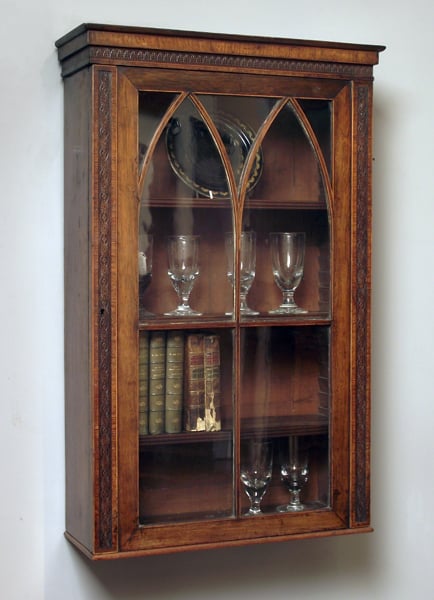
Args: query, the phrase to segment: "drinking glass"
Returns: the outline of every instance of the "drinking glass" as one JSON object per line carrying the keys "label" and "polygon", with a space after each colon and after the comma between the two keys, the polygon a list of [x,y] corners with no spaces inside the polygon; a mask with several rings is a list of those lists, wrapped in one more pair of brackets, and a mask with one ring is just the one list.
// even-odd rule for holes
{"label": "drinking glass", "polygon": [[139,238],[138,266],[139,280],[139,296],[140,316],[152,316],[152,313],[146,310],[142,305],[144,293],[151,283],[152,275],[153,240],[153,236],[150,234],[142,234]]}
{"label": "drinking glass", "polygon": [[203,314],[192,309],[189,304],[189,298],[196,279],[199,275],[199,236],[191,235],[175,235],[169,237],[167,242],[168,260],[168,274],[179,299],[179,304],[177,308],[164,314],[168,316],[198,316]]}
{"label": "drinking glass", "polygon": [[283,449],[281,460],[281,481],[287,486],[290,496],[288,504],[276,507],[278,512],[284,512],[301,511],[307,507],[302,503],[300,498],[301,492],[309,477],[308,460],[308,455],[307,448],[302,446],[297,436],[290,436],[288,442],[288,446]]}
{"label": "drinking glass", "polygon": [[[255,278],[256,256],[256,234],[253,232],[242,232],[241,237],[240,262],[240,315],[258,315],[259,313],[248,306],[246,299],[248,293]],[[225,242],[227,258],[227,276],[232,285],[235,286],[234,259],[234,237],[232,233],[227,233],[225,237]]]}
{"label": "drinking glass", "polygon": [[275,282],[283,294],[283,303],[277,308],[268,312],[273,315],[300,314],[308,312],[296,304],[294,300],[294,294],[302,279],[304,268],[305,240],[305,233],[301,232],[277,232],[270,234],[272,265],[274,278]]}
{"label": "drinking glass", "polygon": [[252,516],[263,513],[260,506],[262,499],[266,492],[272,476],[273,450],[272,442],[262,440],[252,439],[242,443],[241,448],[241,463],[240,478],[250,502],[250,508],[246,514]]}

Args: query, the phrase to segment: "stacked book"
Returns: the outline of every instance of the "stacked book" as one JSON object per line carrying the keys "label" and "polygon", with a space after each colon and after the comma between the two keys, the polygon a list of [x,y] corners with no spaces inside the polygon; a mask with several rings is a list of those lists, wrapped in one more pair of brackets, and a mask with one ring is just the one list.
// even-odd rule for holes
{"label": "stacked book", "polygon": [[221,405],[221,369],[219,336],[205,333],[188,333],[181,331],[153,331],[140,333],[139,344],[139,426],[140,434],[178,433],[182,431],[219,431],[221,427],[220,409]]}

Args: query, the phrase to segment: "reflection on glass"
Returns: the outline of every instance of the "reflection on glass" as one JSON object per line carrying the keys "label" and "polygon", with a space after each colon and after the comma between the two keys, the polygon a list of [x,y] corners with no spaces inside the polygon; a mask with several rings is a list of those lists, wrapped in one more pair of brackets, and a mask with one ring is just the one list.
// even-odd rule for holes
{"label": "reflection on glass", "polygon": [[272,476],[273,452],[273,447],[272,442],[254,438],[241,443],[241,464],[240,477],[247,495],[250,501],[250,507],[247,515],[253,516],[262,514],[261,502],[266,492]]}
{"label": "reflection on glass", "polygon": [[270,233],[272,265],[274,280],[283,293],[283,303],[277,308],[270,311],[270,314],[277,315],[306,313],[306,310],[297,306],[294,299],[294,294],[303,277],[304,267],[305,241],[305,234],[301,232],[278,232],[280,233]]}
{"label": "reflection on glass", "polygon": [[169,236],[167,245],[168,259],[168,275],[177,294],[180,302],[177,308],[164,314],[168,316],[198,316],[202,314],[192,309],[189,304],[189,298],[196,279],[199,275],[199,237],[192,235],[178,235],[174,236]]}
{"label": "reflection on glass", "polygon": [[139,145],[138,150],[139,162],[139,166],[142,166],[145,155],[148,150],[155,133],[171,103],[176,98],[174,93],[143,91],[139,93]]}
{"label": "reflection on glass", "polygon": [[[254,232],[242,232],[241,237],[240,262],[240,314],[246,316],[258,315],[259,313],[248,306],[246,298],[255,277],[256,257],[256,236]],[[227,276],[232,285],[235,286],[234,271],[234,238],[232,234],[228,233],[225,238],[226,251],[227,257]]]}
{"label": "reflection on glass", "polygon": [[327,100],[300,99],[299,103],[305,114],[312,128],[320,147],[330,176],[331,176],[331,118],[332,120],[331,103]]}
{"label": "reflection on glass", "polygon": [[139,236],[138,268],[139,276],[139,296],[140,316],[150,316],[153,314],[146,310],[142,305],[144,293],[151,283],[152,275],[153,242],[153,236],[150,234],[143,234]]}

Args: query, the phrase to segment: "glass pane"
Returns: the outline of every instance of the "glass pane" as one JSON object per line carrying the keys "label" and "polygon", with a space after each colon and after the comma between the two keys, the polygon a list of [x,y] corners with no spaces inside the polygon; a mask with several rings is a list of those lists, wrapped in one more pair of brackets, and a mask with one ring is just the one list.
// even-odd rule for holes
{"label": "glass pane", "polygon": [[[288,304],[288,297],[293,295],[293,302],[309,316],[330,315],[330,240],[328,202],[324,177],[315,149],[319,148],[317,140],[308,138],[307,131],[291,104],[287,103],[277,115],[266,133],[261,145],[264,159],[263,170],[260,180],[246,200],[243,213],[243,230],[256,232],[256,274],[248,296],[249,306],[260,313],[270,315],[284,303]],[[298,269],[300,277],[289,280],[291,269],[286,269],[286,273],[278,272],[279,248],[272,241],[275,233],[295,234],[304,233],[303,247],[300,251],[304,258]],[[284,252],[282,244],[294,246],[293,235],[280,236],[280,253]],[[326,121],[330,122],[328,113],[324,113]],[[321,144],[326,145],[325,134]]]}
{"label": "glass pane", "polygon": [[201,518],[216,518],[233,514],[232,406],[232,336],[231,332],[198,333],[185,330],[140,332],[140,470],[140,520],[142,524],[166,521],[180,521]]}
{"label": "glass pane", "polygon": [[[276,102],[275,98],[259,98],[247,97],[200,95],[200,100],[213,118],[225,146],[232,168],[238,192],[245,163],[260,128]],[[256,152],[247,180],[247,193],[251,192],[257,185],[262,175],[264,156],[260,145]]]}
{"label": "glass pane", "polygon": [[[261,507],[264,512],[293,512],[327,506],[329,502],[329,455],[328,440],[329,418],[329,327],[282,327],[245,328],[242,332],[241,343],[242,354],[241,397],[241,451],[240,455],[241,507],[242,514],[249,514],[252,499],[255,506],[262,493]],[[260,462],[267,454],[258,448],[270,445],[274,466]]]}
{"label": "glass pane", "polygon": [[261,141],[263,168],[260,180],[247,196],[243,206],[242,231],[240,243],[240,304],[243,305],[243,237],[254,237],[256,241],[256,258],[254,279],[247,296],[250,313],[241,311],[240,452],[240,515],[257,514],[259,510],[272,513],[292,513],[328,507],[330,493],[329,424],[330,370],[329,359],[330,337],[330,231],[329,221],[328,174],[323,172],[326,161],[322,154],[330,151],[330,115],[323,102],[304,102],[304,111],[296,100],[289,100],[277,109]]}
{"label": "glass pane", "polygon": [[[225,252],[225,233],[233,229],[233,210],[225,171],[217,148],[211,135],[193,102],[187,98],[172,115],[166,115],[167,126],[163,130],[147,165],[142,184],[139,213],[139,239],[147,243],[151,234],[153,239],[152,282],[149,288],[140,291],[141,315],[148,319],[150,312],[154,317],[173,316],[167,314],[183,303],[204,316],[224,317],[233,304],[233,292],[226,275],[226,264],[221,258]],[[180,281],[172,263],[169,273],[169,239],[173,236],[195,236],[197,245],[195,253],[195,264],[190,263],[189,281]],[[187,240],[177,240],[177,252],[187,253]],[[180,257],[172,253],[171,258],[179,261]],[[202,158],[195,164],[198,152]],[[212,165],[208,170],[206,156]],[[182,276],[186,275],[186,262]]]}
{"label": "glass pane", "polygon": [[142,164],[146,153],[150,145],[152,138],[160,124],[161,120],[175,97],[175,95],[170,93],[154,92],[142,92],[139,96],[139,168]]}
{"label": "glass pane", "polygon": [[331,102],[326,100],[300,100],[299,102],[312,128],[321,149],[330,178],[331,176],[331,106]]}
{"label": "glass pane", "polygon": [[[270,316],[284,302],[284,292],[298,282],[294,292],[294,300],[298,307],[306,311],[307,318],[328,317],[330,309],[330,243],[328,214],[326,210],[312,209],[304,210],[298,209],[290,210],[262,208],[258,206],[255,210],[245,211],[243,225],[245,230],[254,232],[256,239],[256,263],[255,276],[247,297],[248,306],[262,315]],[[272,246],[272,233],[295,233],[304,232],[304,256],[301,278],[293,280],[289,279],[283,280],[280,276],[291,277],[290,271],[278,276],[275,251]],[[286,243],[284,238],[281,243]]]}
{"label": "glass pane", "polygon": [[[139,181],[138,237],[139,375],[140,466],[139,492],[141,524],[233,516],[237,505],[241,515],[259,510],[256,500],[265,492],[262,505],[267,512],[294,511],[329,505],[329,419],[330,235],[327,190],[331,189],[324,169],[330,162],[330,106],[322,102],[204,95],[181,98],[171,94],[152,94],[139,101],[141,127],[140,138],[149,150]],[[300,493],[290,489],[294,471],[294,460],[302,478]],[[259,476],[256,468],[259,459],[266,460],[266,471]],[[235,422],[234,414],[240,414],[240,423]],[[239,335],[240,353],[235,352]],[[240,406],[234,413],[234,401]]]}
{"label": "glass pane", "polygon": [[317,208],[326,206],[326,197],[322,177],[312,143],[292,105],[288,102],[274,119],[262,143],[262,150],[264,158],[263,172],[261,178],[252,195],[251,205],[264,202],[271,207],[286,207]]}
{"label": "glass pane", "polygon": [[[225,233],[233,230],[233,211],[226,171],[213,136],[194,99],[186,98],[175,108],[174,98],[162,93],[162,104],[158,107],[158,94],[151,94],[152,102],[140,100],[141,122],[147,123],[154,133],[144,129],[140,139],[150,139],[151,149],[139,180],[138,237],[139,377],[139,518],[142,525],[159,523],[219,518],[234,515],[233,458],[233,387],[234,329],[232,315],[233,293],[228,277],[225,258]],[[157,124],[155,114],[162,120]]]}

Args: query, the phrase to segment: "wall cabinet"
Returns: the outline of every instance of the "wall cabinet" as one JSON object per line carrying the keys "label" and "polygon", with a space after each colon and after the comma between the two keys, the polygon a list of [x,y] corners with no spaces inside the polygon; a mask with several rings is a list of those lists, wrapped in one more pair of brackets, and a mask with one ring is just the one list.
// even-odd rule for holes
{"label": "wall cabinet", "polygon": [[383,47],[206,34],[84,24],[57,41],[64,82],[65,112],[65,180],[66,536],[88,556],[99,559],[370,531],[369,497],[370,425],[370,278],[372,70]]}

